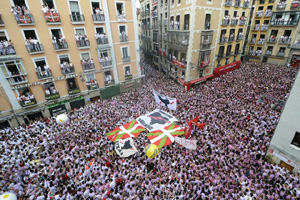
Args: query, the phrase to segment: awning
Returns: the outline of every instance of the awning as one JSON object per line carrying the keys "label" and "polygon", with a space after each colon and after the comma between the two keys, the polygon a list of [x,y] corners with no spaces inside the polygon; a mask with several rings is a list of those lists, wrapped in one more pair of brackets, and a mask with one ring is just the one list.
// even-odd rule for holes
{"label": "awning", "polygon": [[40,107],[42,108],[27,110],[29,111],[25,111],[21,113],[17,113],[16,115],[18,116],[22,116],[35,113],[39,112],[46,109],[44,108],[46,107]]}
{"label": "awning", "polygon": [[190,81],[191,84],[193,84],[205,81],[210,78],[214,77],[214,75],[212,74],[207,76],[201,77],[200,78]]}
{"label": "awning", "polygon": [[219,67],[215,68],[214,73],[214,77],[217,77],[225,74],[231,71],[233,71],[237,69],[239,69],[241,62],[242,61],[237,61],[232,63]]}

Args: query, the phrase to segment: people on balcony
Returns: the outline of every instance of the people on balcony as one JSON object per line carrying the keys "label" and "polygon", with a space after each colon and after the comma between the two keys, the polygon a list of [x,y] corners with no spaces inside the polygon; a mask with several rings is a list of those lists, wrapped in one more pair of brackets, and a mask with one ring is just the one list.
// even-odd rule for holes
{"label": "people on balcony", "polygon": [[33,38],[29,37],[29,38],[25,40],[25,43],[29,52],[37,52],[42,50],[42,49],[39,42],[36,38]]}
{"label": "people on balcony", "polygon": [[255,44],[256,40],[256,38],[254,37],[251,39],[251,43],[254,44]]}
{"label": "people on balcony", "polygon": [[172,19],[170,22],[170,30],[174,30],[174,23]]}
{"label": "people on balcony", "polygon": [[82,35],[80,32],[79,35],[75,34],[75,37],[77,44],[78,47],[86,46],[90,46],[88,38],[86,35]]}
{"label": "people on balcony", "polygon": [[112,80],[113,81],[111,74],[107,74],[109,75],[106,75],[105,79],[109,84]]}
{"label": "people on balcony", "polygon": [[259,38],[258,43],[259,44],[264,44],[265,38]]}
{"label": "people on balcony", "polygon": [[256,14],[257,17],[262,17],[263,11],[264,10],[258,10]]}
{"label": "people on balcony", "polygon": [[271,16],[272,12],[272,10],[271,9],[267,9],[265,12],[265,16]]}
{"label": "people on balcony", "polygon": [[275,35],[271,35],[269,41],[271,42],[275,42],[276,40],[276,36]]}
{"label": "people on balcony", "polygon": [[11,40],[7,41],[8,40],[3,40],[1,41],[0,42],[0,55],[9,55],[17,53],[15,51],[12,43]]}
{"label": "people on balcony", "polygon": [[63,61],[65,62],[61,62],[60,66],[63,74],[68,73],[70,73],[74,71],[74,67],[72,63],[71,62]]}
{"label": "people on balcony", "polygon": [[176,21],[175,24],[175,30],[179,30],[180,26],[180,25],[179,21]]}
{"label": "people on balcony", "polygon": [[223,19],[223,21],[225,25],[229,24],[230,20],[230,16],[229,15],[225,15]]}
{"label": "people on balcony", "polygon": [[280,40],[281,43],[289,43],[291,40],[291,36],[284,35],[286,36],[282,35],[279,40]]}
{"label": "people on balcony", "polygon": [[26,105],[26,101],[32,102],[30,101],[35,99],[35,97],[32,93],[31,95],[30,92],[26,92],[25,94],[20,94],[17,98],[18,101],[21,102],[25,102]]}
{"label": "people on balcony", "polygon": [[51,76],[51,72],[49,66],[46,64],[42,65],[44,66],[38,66],[37,69],[37,73],[38,73],[40,78],[47,77]]}
{"label": "people on balcony", "polygon": [[286,6],[286,2],[278,2],[277,4],[277,8],[280,9],[284,9]]}
{"label": "people on balcony", "polygon": [[86,60],[82,59],[81,62],[82,65],[84,69],[93,69],[94,67],[94,63],[93,58],[90,58]]}
{"label": "people on balcony", "polygon": [[95,11],[93,7],[93,9],[96,17],[96,21],[104,21],[105,20],[104,15],[102,9],[101,9],[97,7],[96,7]]}
{"label": "people on balcony", "polygon": [[112,57],[106,56],[102,56],[104,57],[100,57],[100,62],[103,66],[107,66],[112,64]]}
{"label": "people on balcony", "polygon": [[128,41],[127,35],[124,30],[119,34],[120,36],[120,38],[121,42],[125,42]]}
{"label": "people on balcony", "polygon": [[87,87],[91,86],[90,87],[94,85],[98,84],[96,79],[89,78],[91,79],[89,80],[87,80],[86,83]]}
{"label": "people on balcony", "polygon": [[95,36],[97,43],[98,44],[107,44],[107,39],[108,41],[107,35],[104,33],[96,33]]}
{"label": "people on balcony", "polygon": [[262,52],[262,50],[257,49],[255,53],[256,53],[256,56],[261,56]]}
{"label": "people on balcony", "polygon": [[[23,6],[21,7],[17,5],[15,7],[13,6],[11,7],[11,11],[14,15],[17,22],[20,23],[30,23],[32,22],[30,16],[30,12],[26,6],[25,5],[21,5]],[[24,18],[21,17],[24,16]]]}

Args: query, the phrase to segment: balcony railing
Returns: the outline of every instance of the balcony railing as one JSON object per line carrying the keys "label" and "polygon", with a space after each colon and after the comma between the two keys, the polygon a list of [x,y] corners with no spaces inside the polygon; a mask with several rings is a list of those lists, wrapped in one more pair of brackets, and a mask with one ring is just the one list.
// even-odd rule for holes
{"label": "balcony railing", "polygon": [[60,94],[58,92],[54,94],[45,95],[46,100],[49,100],[47,101],[56,99],[60,98]]}
{"label": "balcony railing", "polygon": [[75,66],[60,66],[61,70],[63,75],[73,73],[75,72],[74,67]]}
{"label": "balcony railing", "polygon": [[75,24],[80,23],[84,23],[85,21],[84,15],[79,13],[74,13],[70,14],[70,16],[71,22]]}
{"label": "balcony railing", "polygon": [[248,8],[249,6],[249,1],[245,0],[243,6],[244,8]]}
{"label": "balcony railing", "polygon": [[268,50],[265,52],[265,55],[271,56],[272,55],[272,51]]}
{"label": "balcony railing", "polygon": [[225,26],[229,25],[230,19],[223,19],[222,22],[223,23],[220,25]]}
{"label": "balcony railing", "polygon": [[284,2],[279,2],[277,5],[277,10],[284,10],[286,7],[286,3]]}
{"label": "balcony railing", "polygon": [[145,15],[150,15],[150,10],[148,8],[145,12]]}
{"label": "balcony railing", "polygon": [[73,89],[68,89],[69,96],[70,95],[72,95],[80,93],[80,89],[78,88],[71,88]]}
{"label": "balcony railing", "polygon": [[236,7],[240,7],[241,1],[237,0],[236,0],[234,6]]}
{"label": "balcony railing", "polygon": [[232,19],[230,25],[237,25],[238,23],[238,19]]}
{"label": "balcony railing", "polygon": [[245,25],[246,21],[247,20],[240,20],[239,26],[240,25]]}
{"label": "balcony railing", "polygon": [[6,77],[7,81],[11,84],[9,85],[13,85],[25,83],[28,81],[25,74],[21,75],[23,74],[16,74]]}
{"label": "balcony railing", "polygon": [[83,40],[85,39],[81,40],[76,40],[77,47],[80,48],[85,47],[89,47],[90,45],[90,44],[89,40]]}
{"label": "balcony railing", "polygon": [[91,63],[81,62],[83,69],[84,70],[88,70],[95,69],[94,63]]}
{"label": "balcony railing", "polygon": [[169,45],[172,49],[180,51],[187,51],[187,48],[189,44],[189,32],[187,31],[170,31],[169,33],[168,31],[169,37]]}
{"label": "balcony railing", "polygon": [[113,80],[106,80],[105,82],[105,86],[108,86],[116,84],[114,83],[116,82],[112,79]]}
{"label": "balcony railing", "polygon": [[126,17],[125,14],[121,14],[117,13],[117,21],[121,22],[126,21]]}
{"label": "balcony railing", "polygon": [[300,9],[300,2],[296,1],[298,2],[292,2],[291,5],[290,9]]}
{"label": "balcony railing", "polygon": [[255,24],[253,29],[254,31],[258,31],[260,26],[260,24]]}
{"label": "balcony railing", "polygon": [[267,41],[267,43],[271,43],[275,44],[277,42],[277,38],[269,38]]}
{"label": "balcony railing", "polygon": [[57,51],[61,50],[65,50],[68,49],[68,45],[66,41],[64,41],[60,42],[52,43],[55,50]]}
{"label": "balcony railing", "polygon": [[49,12],[48,13],[44,13],[44,15],[46,22],[50,24],[61,23],[61,19],[59,13]]}
{"label": "balcony railing", "polygon": [[108,38],[102,37],[101,39],[100,37],[96,39],[97,43],[97,45],[103,45],[108,44]]}
{"label": "balcony railing", "polygon": [[243,35],[239,35],[236,40],[239,41],[243,40]]}
{"label": "balcony railing", "polygon": [[268,24],[262,24],[261,27],[261,31],[267,31],[268,29]]}
{"label": "balcony railing", "polygon": [[39,69],[36,73],[39,79],[43,79],[47,78],[52,77],[52,73],[51,70],[47,69],[49,70],[40,71]]}
{"label": "balcony railing", "polygon": [[220,59],[225,57],[225,54],[224,53],[220,54],[221,53],[217,54],[217,58]]}
{"label": "balcony railing", "polygon": [[101,59],[100,62],[101,66],[104,67],[111,66],[112,65],[112,61],[111,58],[107,58],[111,60],[105,60]]}
{"label": "balcony railing", "polygon": [[266,17],[270,17],[272,15],[272,11],[270,10],[266,10],[264,16]]}
{"label": "balcony railing", "polygon": [[88,90],[94,90],[99,88],[98,84],[96,83],[88,83],[86,84],[88,88]]}
{"label": "balcony railing", "polygon": [[281,37],[279,40],[279,44],[290,44],[291,38],[289,37]]}
{"label": "balcony railing", "polygon": [[157,17],[158,15],[157,11],[155,10],[156,11],[152,11],[151,16],[153,17]]}
{"label": "balcony railing", "polygon": [[31,44],[25,45],[27,49],[28,52],[31,53],[39,53],[44,52],[43,45],[38,43],[36,44]]}
{"label": "balcony railing", "polygon": [[19,25],[30,25],[34,24],[34,20],[32,15],[30,14],[27,14],[23,15],[15,15],[15,18],[16,20]]}
{"label": "balcony railing", "polygon": [[16,53],[14,47],[15,46],[9,46],[5,47],[0,47],[0,56],[13,55],[17,54]]}
{"label": "balcony railing", "polygon": [[128,36],[126,34],[122,34],[120,37],[120,42],[128,42]]}
{"label": "balcony railing", "polygon": [[286,52],[278,52],[277,55],[279,57],[284,57],[285,53]]}
{"label": "balcony railing", "polygon": [[253,37],[250,41],[250,44],[255,44],[256,43],[256,39],[254,38]]}
{"label": "balcony railing", "polygon": [[152,25],[152,29],[158,29],[158,25]]}
{"label": "balcony railing", "polygon": [[223,43],[227,42],[227,37],[221,37],[219,41],[219,43]]}
{"label": "balcony railing", "polygon": [[228,38],[228,42],[233,42],[235,38],[235,36],[231,36]]}
{"label": "balcony railing", "polygon": [[262,45],[264,44],[265,40],[264,38],[260,38],[257,43],[257,44]]}
{"label": "balcony railing", "polygon": [[270,26],[296,26],[298,24],[298,20],[287,21],[279,20],[272,20],[270,24],[272,25]]}
{"label": "balcony railing", "polygon": [[234,54],[236,56],[240,54],[241,54],[241,50],[237,50],[239,51],[235,51]]}
{"label": "balcony railing", "polygon": [[263,13],[263,10],[258,10],[256,14],[256,17],[262,17]]}
{"label": "balcony railing", "polygon": [[105,15],[103,14],[92,14],[92,18],[94,23],[104,23],[105,21]]}
{"label": "balcony railing", "polygon": [[32,99],[20,101],[21,106],[24,107],[25,107],[37,104],[36,99],[34,98]]}
{"label": "balcony railing", "polygon": [[225,6],[232,6],[232,1],[228,1],[228,0],[225,2]]}
{"label": "balcony railing", "polygon": [[130,80],[134,77],[133,76],[132,74],[127,74],[129,75],[125,75],[125,80]]}
{"label": "balcony railing", "polygon": [[126,57],[123,57],[122,59],[124,64],[126,62],[130,62],[130,56]]}

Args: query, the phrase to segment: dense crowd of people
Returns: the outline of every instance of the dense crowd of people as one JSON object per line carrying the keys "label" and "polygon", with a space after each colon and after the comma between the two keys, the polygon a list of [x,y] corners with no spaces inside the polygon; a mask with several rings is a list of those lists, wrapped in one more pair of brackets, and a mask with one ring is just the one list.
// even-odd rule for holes
{"label": "dense crowd of people", "polygon": [[[289,199],[298,200],[300,195],[300,177],[298,173],[291,173],[278,165],[268,163],[264,157],[283,108],[272,109],[270,105],[276,103],[275,98],[283,101],[287,99],[297,72],[295,68],[265,64],[245,63],[240,69],[197,86],[186,92],[163,74],[148,66],[145,68],[146,76],[142,87],[106,100],[100,100],[68,113],[70,120],[66,125],[58,125],[55,121],[55,117],[33,121],[27,126],[5,129],[0,131],[0,166],[0,194],[5,191],[13,192],[21,199],[40,200],[47,199],[102,199],[110,200],[121,199],[143,199],[147,200],[174,199],[254,200]],[[198,150],[189,150],[174,143],[161,149],[157,158],[151,160],[145,156],[144,148],[149,142],[144,132],[134,140],[139,153],[127,158],[120,158],[114,151],[114,144],[107,139],[105,133],[157,108],[162,109],[174,115],[178,120],[178,125],[184,127],[185,115],[189,120],[199,115],[199,122],[207,124],[203,129],[194,128],[191,138],[197,140]],[[178,99],[178,107],[176,111],[169,110],[156,104],[153,97],[152,89],[162,94]],[[260,101],[262,95],[274,98],[264,98],[264,102]]]}

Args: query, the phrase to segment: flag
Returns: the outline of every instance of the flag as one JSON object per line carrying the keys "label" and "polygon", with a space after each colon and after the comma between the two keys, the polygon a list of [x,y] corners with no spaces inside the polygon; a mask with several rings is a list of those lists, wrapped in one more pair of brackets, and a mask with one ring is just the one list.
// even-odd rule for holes
{"label": "flag", "polygon": [[158,93],[154,90],[153,91],[153,92],[156,103],[162,106],[163,106],[167,107],[172,110],[176,110],[177,108],[177,102],[176,98],[172,98],[162,95]]}
{"label": "flag", "polygon": [[184,129],[185,134],[184,135],[187,140],[191,135],[191,132],[193,128],[192,123],[188,122],[187,118],[186,120],[185,125],[185,131]]}
{"label": "flag", "polygon": [[105,134],[108,138],[110,140],[113,142],[115,142],[119,139],[123,139],[131,137],[138,137],[141,132],[147,130],[142,126],[135,120],[132,121],[117,128],[110,132]]}
{"label": "flag", "polygon": [[180,127],[178,126],[174,123],[171,124],[167,126],[162,129],[151,132],[147,134],[147,136],[151,143],[157,145],[160,150],[163,146],[166,146],[170,144],[175,141],[174,137],[180,135],[184,135],[184,130]]}
{"label": "flag", "polygon": [[192,123],[194,125],[195,125],[201,129],[203,129],[205,127],[206,123],[198,123],[198,116],[197,116],[192,120],[189,122]]}
{"label": "flag", "polygon": [[132,138],[128,138],[124,139],[120,139],[115,142],[115,150],[120,157],[128,157],[136,153],[137,151],[136,146],[135,148],[134,142]]}
{"label": "flag", "polygon": [[183,146],[188,149],[192,150],[196,150],[197,148],[197,140],[189,140],[184,138],[176,137],[175,136],[175,141],[179,144]]}

